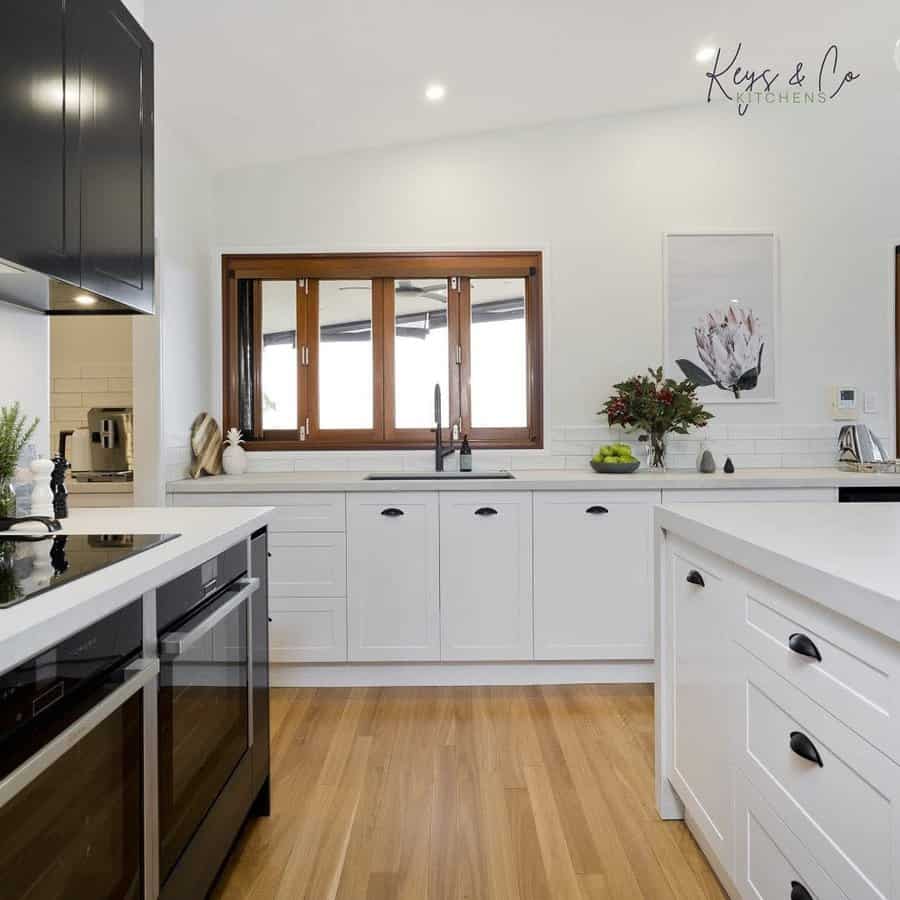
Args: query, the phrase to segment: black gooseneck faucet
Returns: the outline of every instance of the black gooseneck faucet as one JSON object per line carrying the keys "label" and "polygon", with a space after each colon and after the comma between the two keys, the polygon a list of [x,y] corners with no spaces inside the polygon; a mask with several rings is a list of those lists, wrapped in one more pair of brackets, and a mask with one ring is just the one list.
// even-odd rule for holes
{"label": "black gooseneck faucet", "polygon": [[435,443],[435,470],[438,472],[444,472],[444,458],[455,453],[455,448],[452,433],[451,434],[449,447],[445,448],[442,441],[441,404],[441,391],[439,383],[435,383],[434,392]]}

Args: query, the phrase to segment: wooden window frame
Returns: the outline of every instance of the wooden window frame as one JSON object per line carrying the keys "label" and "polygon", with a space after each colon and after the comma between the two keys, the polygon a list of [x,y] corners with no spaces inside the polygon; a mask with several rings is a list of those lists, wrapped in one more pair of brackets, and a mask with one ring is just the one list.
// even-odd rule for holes
{"label": "wooden window frame", "polygon": [[[458,421],[475,449],[541,449],[543,445],[543,381],[542,258],[540,251],[472,253],[286,254],[228,254],[222,256],[223,348],[223,427],[239,427],[238,346],[238,280],[253,279],[254,409],[254,431],[244,443],[247,450],[325,450],[430,449],[434,443],[433,429],[397,429],[394,425],[394,279],[458,278],[455,288],[448,287],[449,423],[445,423],[445,440],[449,440],[452,424]],[[526,289],[527,428],[471,428],[470,337],[471,309],[470,278],[524,277]],[[317,293],[319,280],[355,280],[372,279],[373,393],[373,428],[369,430],[321,430],[318,426],[318,355]],[[298,431],[261,431],[261,284],[262,280],[297,281],[297,347],[309,347],[309,365],[298,359]],[[299,428],[309,416],[309,429],[304,440],[299,440]],[[459,344],[463,349],[461,363],[456,365],[454,349]]]}

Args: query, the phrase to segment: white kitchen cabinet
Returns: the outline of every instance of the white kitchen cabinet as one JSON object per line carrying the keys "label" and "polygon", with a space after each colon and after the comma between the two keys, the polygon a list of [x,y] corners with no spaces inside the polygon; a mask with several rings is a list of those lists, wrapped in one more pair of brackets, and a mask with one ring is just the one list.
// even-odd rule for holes
{"label": "white kitchen cabinet", "polygon": [[533,660],[532,511],[531,494],[526,492],[493,493],[487,492],[445,493],[440,496],[441,620],[441,652],[443,660]]}
{"label": "white kitchen cabinet", "polygon": [[435,661],[440,659],[438,497],[436,493],[414,493],[381,492],[352,494],[348,498],[348,569],[349,657],[351,661]]}
{"label": "white kitchen cabinet", "polygon": [[278,663],[346,662],[348,658],[347,635],[347,601],[345,597],[317,597],[280,595],[269,599],[270,620],[270,660]]}
{"label": "white kitchen cabinet", "polygon": [[346,597],[346,539],[344,533],[327,533],[319,534],[303,532],[293,533],[272,532],[269,539],[269,597]]}
{"label": "white kitchen cabinet", "polygon": [[659,491],[618,491],[607,493],[581,492],[539,492],[534,494],[534,644],[536,660],[652,659],[654,655],[652,584],[652,507],[660,501]]}
{"label": "white kitchen cabinet", "polygon": [[672,781],[699,829],[731,877],[734,870],[733,847],[734,794],[733,785],[737,745],[741,684],[732,634],[738,591],[722,561],[694,546],[671,537],[668,576],[671,594],[671,651],[669,661],[674,703]]}

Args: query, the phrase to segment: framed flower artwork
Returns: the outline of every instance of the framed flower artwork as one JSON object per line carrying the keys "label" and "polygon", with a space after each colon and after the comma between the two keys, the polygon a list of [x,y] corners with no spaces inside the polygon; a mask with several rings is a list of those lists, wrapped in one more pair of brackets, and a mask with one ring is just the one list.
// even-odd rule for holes
{"label": "framed flower artwork", "polygon": [[772,231],[726,231],[667,232],[664,236],[664,355],[666,376],[689,379],[698,385],[698,398],[705,404],[717,403],[740,404],[777,402],[778,272],[777,239]]}

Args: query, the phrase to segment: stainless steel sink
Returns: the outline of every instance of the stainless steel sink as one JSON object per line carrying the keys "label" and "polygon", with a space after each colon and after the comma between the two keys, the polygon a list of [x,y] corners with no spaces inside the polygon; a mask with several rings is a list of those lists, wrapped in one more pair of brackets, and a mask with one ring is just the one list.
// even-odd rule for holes
{"label": "stainless steel sink", "polygon": [[507,480],[516,478],[513,474],[507,470],[463,472],[456,471],[436,472],[389,472],[371,473],[365,476],[365,480],[376,481],[407,481],[440,480]]}

